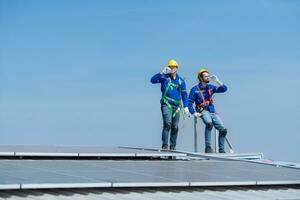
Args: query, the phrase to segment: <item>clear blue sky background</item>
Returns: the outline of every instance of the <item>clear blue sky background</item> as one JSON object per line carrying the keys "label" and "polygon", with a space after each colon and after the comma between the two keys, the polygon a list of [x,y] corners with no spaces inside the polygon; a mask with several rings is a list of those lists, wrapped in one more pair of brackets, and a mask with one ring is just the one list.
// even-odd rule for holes
{"label": "clear blue sky background", "polygon": [[[207,67],[230,87],[227,93],[216,96],[216,107],[229,130],[229,136],[237,152],[263,152],[267,158],[279,160],[300,162],[300,108],[299,104],[300,100],[300,1],[293,0],[279,1],[274,0],[234,1],[185,1],[179,0],[149,1],[127,0],[97,1],[59,0],[31,1],[0,0],[0,144],[25,144],[98,145],[114,146],[118,145],[152,147],[159,148],[162,124],[159,102],[160,96],[159,85],[151,85],[149,79],[156,73],[172,58],[177,59],[180,64],[179,74],[185,78],[189,90],[196,82],[196,71],[203,66]],[[178,149],[193,150],[193,120],[187,118],[179,123],[181,128],[178,140]],[[201,147],[198,149],[203,152],[203,125],[199,125]]]}

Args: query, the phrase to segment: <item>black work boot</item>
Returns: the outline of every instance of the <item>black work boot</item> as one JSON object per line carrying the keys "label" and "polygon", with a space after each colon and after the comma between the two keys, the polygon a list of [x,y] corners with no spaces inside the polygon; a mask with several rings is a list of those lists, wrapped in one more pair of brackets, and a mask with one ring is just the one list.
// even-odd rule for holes
{"label": "black work boot", "polygon": [[219,149],[219,153],[226,153],[224,149]]}
{"label": "black work boot", "polygon": [[210,147],[212,146],[207,146],[205,149],[205,153],[214,153],[214,150]]}
{"label": "black work boot", "polygon": [[170,149],[171,151],[174,150],[172,151],[176,150],[175,146],[170,146]]}
{"label": "black work boot", "polygon": [[164,151],[168,151],[168,145],[163,145],[161,150]]}

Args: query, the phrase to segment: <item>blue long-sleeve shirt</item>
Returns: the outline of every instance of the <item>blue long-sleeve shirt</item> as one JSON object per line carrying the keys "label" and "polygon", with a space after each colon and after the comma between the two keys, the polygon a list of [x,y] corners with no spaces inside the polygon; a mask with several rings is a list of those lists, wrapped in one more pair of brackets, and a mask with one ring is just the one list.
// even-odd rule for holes
{"label": "blue long-sleeve shirt", "polygon": [[[206,101],[209,101],[209,96],[208,89],[212,90],[211,91],[211,95],[213,95],[215,93],[223,93],[227,91],[227,86],[223,84],[222,86],[217,86],[219,87],[213,86],[215,85],[207,84],[205,88],[201,83],[199,83],[197,88],[197,86],[197,85],[192,88],[189,94],[189,110],[191,114],[195,113],[195,112],[195,108],[197,112],[199,112],[198,108],[196,105],[194,110],[193,104],[195,103],[197,105],[202,103],[203,101],[200,93],[199,90],[201,90]],[[204,109],[212,113],[215,113],[215,108],[213,104],[209,104],[204,106]],[[200,88],[198,90],[198,86]]]}
{"label": "blue long-sleeve shirt", "polygon": [[[161,83],[161,91],[163,96],[165,94],[167,97],[180,101],[182,100],[184,107],[188,107],[188,95],[186,89],[186,84],[184,80],[177,74],[175,79],[169,74],[163,74],[157,73],[159,74],[155,74],[151,79],[151,83],[155,84],[157,83]],[[171,87],[167,90],[166,95],[165,93],[169,81],[171,81],[177,87]],[[176,104],[172,101],[168,101],[171,105],[178,106],[180,105],[174,105]]]}

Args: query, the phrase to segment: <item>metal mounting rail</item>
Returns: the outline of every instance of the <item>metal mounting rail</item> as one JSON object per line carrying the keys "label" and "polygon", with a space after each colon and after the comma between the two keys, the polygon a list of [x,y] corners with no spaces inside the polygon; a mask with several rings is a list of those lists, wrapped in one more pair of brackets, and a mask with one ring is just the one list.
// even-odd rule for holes
{"label": "metal mounting rail", "polygon": [[[239,161],[255,163],[260,164],[269,165],[277,167],[282,167],[296,169],[300,170],[300,164],[296,163],[285,162],[275,161],[269,160],[264,158],[262,153],[240,153],[242,154],[235,153],[237,154],[229,153],[226,154],[222,153],[199,153],[184,151],[177,150],[175,151],[169,151],[171,152],[185,154],[187,159],[196,159],[198,158],[202,160],[205,159],[213,160],[230,161]],[[141,150],[160,151],[160,149],[147,148],[135,147],[126,147],[122,146],[124,147],[118,147],[121,148],[136,149]]]}
{"label": "metal mounting rail", "polygon": [[261,158],[255,159],[246,159],[242,157],[238,156],[239,154],[236,154],[237,156],[230,156],[230,154],[210,154],[198,153],[182,151],[174,151],[180,153],[185,153],[187,156],[192,157],[198,157],[203,158],[216,160],[231,161],[239,161],[255,163],[259,164],[270,165],[278,167],[284,167],[289,168],[296,169],[300,170],[300,164],[287,162],[274,161],[270,160],[264,159],[262,154],[261,153]]}

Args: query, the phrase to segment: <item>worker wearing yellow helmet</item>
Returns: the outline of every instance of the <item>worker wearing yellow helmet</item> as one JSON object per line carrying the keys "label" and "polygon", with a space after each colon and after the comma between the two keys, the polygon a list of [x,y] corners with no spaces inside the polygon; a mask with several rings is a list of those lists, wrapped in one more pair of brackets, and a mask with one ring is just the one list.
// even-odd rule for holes
{"label": "worker wearing yellow helmet", "polygon": [[[162,140],[162,150],[175,150],[178,132],[178,126],[180,115],[180,107],[182,102],[184,106],[184,110],[185,114],[189,114],[188,104],[188,100],[185,81],[179,76],[177,72],[179,67],[178,63],[172,59],[167,64],[167,66],[162,69],[160,73],[155,74],[151,79],[151,83],[155,84],[160,82],[161,88],[162,96],[160,100],[161,105],[161,109],[163,121]],[[169,138],[169,132],[170,134],[170,140]],[[169,146],[169,141],[171,142]]]}
{"label": "worker wearing yellow helmet", "polygon": [[[217,76],[209,74],[209,70],[203,68],[197,72],[197,76],[199,83],[190,90],[189,97],[189,109],[190,113],[197,117],[201,117],[201,118],[205,125],[205,153],[215,153],[211,146],[211,136],[212,128],[215,127],[219,132],[219,147],[218,151],[221,153],[225,153],[224,145],[225,141],[225,137],[227,133],[227,130],[224,125],[220,117],[216,112],[213,102],[213,93],[223,93],[227,91],[227,86],[220,81]],[[209,84],[211,79],[219,86]],[[195,109],[193,106],[195,102]]]}

